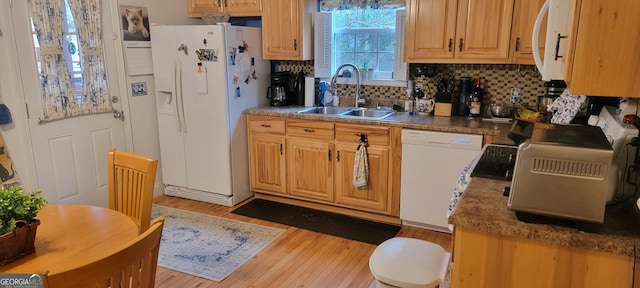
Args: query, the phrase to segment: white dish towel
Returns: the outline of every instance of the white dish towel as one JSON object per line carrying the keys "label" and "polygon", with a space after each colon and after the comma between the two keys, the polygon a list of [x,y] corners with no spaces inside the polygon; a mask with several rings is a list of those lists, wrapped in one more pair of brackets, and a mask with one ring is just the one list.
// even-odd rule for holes
{"label": "white dish towel", "polygon": [[353,171],[353,179],[352,184],[357,188],[362,187],[367,185],[368,175],[369,172],[366,147],[366,143],[361,142],[359,145],[355,154],[354,164]]}

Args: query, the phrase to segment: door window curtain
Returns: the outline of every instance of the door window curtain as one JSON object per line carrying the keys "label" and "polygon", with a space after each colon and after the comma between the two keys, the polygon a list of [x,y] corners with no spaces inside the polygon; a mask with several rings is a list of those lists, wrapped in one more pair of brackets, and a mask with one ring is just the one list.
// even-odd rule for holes
{"label": "door window curtain", "polygon": [[41,97],[43,108],[43,121],[63,118],[71,116],[72,111],[71,107],[77,106],[75,98],[75,92],[67,66],[62,45],[63,41],[63,28],[64,5],[63,0],[29,0],[28,4],[37,38],[40,46],[39,50],[41,67],[40,72]]}
{"label": "door window curtain", "polygon": [[111,112],[113,109],[109,100],[107,83],[106,66],[102,50],[103,44],[101,23],[102,23],[101,0],[68,0],[76,25],[80,44],[81,56],[81,61],[83,69],[83,77],[82,100],[79,108],[83,114],[89,114]]}
{"label": "door window curtain", "polygon": [[355,8],[366,9],[394,9],[406,6],[406,0],[320,0],[320,11],[325,12],[336,10],[355,9]]}
{"label": "door window curtain", "polygon": [[36,34],[40,47],[39,51],[41,68],[40,73],[41,96],[43,111],[43,116],[40,120],[40,124],[55,120],[90,114],[111,112],[113,110],[108,99],[104,58],[102,52],[101,14],[100,0],[80,1],[69,1],[83,3],[70,5],[73,13],[81,44],[79,46],[82,57],[81,62],[83,69],[83,95],[80,102],[78,101],[65,58],[63,47],[63,26],[65,10],[64,0],[29,0],[28,5]]}

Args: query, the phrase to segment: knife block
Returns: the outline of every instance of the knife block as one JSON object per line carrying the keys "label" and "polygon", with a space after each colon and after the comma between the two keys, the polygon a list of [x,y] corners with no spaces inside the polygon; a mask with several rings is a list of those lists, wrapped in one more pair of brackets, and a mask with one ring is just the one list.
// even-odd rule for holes
{"label": "knife block", "polygon": [[452,104],[450,103],[440,103],[436,102],[435,105],[434,112],[434,116],[448,116],[448,117],[452,116]]}
{"label": "knife block", "polygon": [[449,117],[452,116],[452,112],[454,109],[453,104],[452,93],[438,92],[436,95],[435,99],[434,116],[445,116]]}

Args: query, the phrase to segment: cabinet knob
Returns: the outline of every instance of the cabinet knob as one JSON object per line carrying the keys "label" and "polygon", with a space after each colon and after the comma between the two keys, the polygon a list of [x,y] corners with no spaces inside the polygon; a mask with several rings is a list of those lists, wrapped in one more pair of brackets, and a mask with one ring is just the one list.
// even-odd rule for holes
{"label": "cabinet knob", "polygon": [[460,38],[459,43],[459,52],[462,52],[463,50],[463,40],[464,39]]}
{"label": "cabinet knob", "polygon": [[448,51],[451,52],[452,52],[453,44],[453,40],[451,37],[449,40],[448,47]]}
{"label": "cabinet knob", "polygon": [[515,46],[515,50],[517,53],[520,49],[520,37],[517,37],[516,40]]}

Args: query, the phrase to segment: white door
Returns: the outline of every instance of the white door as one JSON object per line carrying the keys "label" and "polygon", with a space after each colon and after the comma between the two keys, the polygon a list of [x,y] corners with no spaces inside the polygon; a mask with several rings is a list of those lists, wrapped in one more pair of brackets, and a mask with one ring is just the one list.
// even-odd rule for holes
{"label": "white door", "polygon": [[[37,66],[27,4],[27,1],[14,1],[11,12],[18,56],[19,67],[29,118],[29,130],[36,173],[37,185],[43,192],[43,196],[51,203],[78,203],[108,207],[108,195],[107,152],[110,147],[125,150],[125,132],[123,120],[117,119],[111,113],[82,116],[39,124],[39,119],[43,116],[40,95]],[[112,35],[119,35],[119,28],[115,34],[108,2],[103,1],[103,38],[110,95],[118,100],[113,105],[115,109],[122,110],[122,102],[127,100],[126,95],[120,95],[116,63],[115,47],[121,47]]]}

